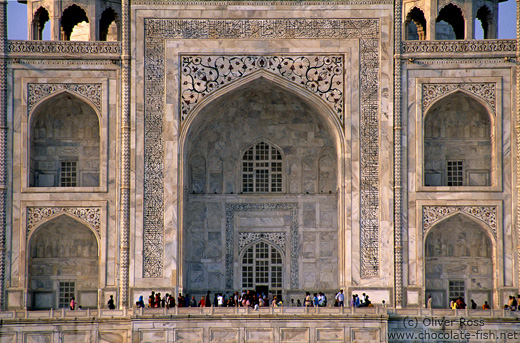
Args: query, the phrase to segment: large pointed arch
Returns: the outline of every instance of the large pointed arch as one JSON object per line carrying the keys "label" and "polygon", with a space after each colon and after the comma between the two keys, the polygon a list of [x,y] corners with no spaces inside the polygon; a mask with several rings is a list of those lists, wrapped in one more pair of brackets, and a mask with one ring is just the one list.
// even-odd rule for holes
{"label": "large pointed arch", "polygon": [[[179,148],[180,152],[179,184],[181,189],[190,189],[189,185],[184,184],[187,180],[184,174],[187,170],[187,164],[190,159],[189,154],[200,154],[199,150],[191,153],[193,137],[199,137],[201,128],[211,122],[218,122],[218,118],[213,114],[223,101],[227,103],[233,103],[233,97],[255,88],[275,90],[287,97],[304,104],[323,125],[333,144],[331,148],[338,157],[332,160],[336,163],[334,167],[339,185],[333,188],[339,190],[339,196],[333,195],[336,202],[334,216],[339,224],[334,224],[343,229],[337,229],[336,235],[332,242],[336,242],[343,250],[343,240],[344,224],[339,213],[344,206],[345,197],[344,188],[345,176],[340,176],[345,173],[344,159],[346,146],[345,138],[341,124],[331,107],[320,97],[277,76],[261,70],[236,81],[212,93],[201,99],[186,118],[180,130]],[[179,237],[178,242],[179,258],[183,261],[180,265],[178,277],[184,288],[188,281],[184,280],[186,270],[184,264],[185,250],[202,249],[198,242],[193,246],[184,247],[182,241],[190,241],[187,237],[189,230],[197,230],[199,224],[187,226],[184,219],[191,216],[190,211],[183,207],[190,201],[196,203],[198,198],[183,192],[179,197]],[[291,261],[291,268],[296,268],[291,271],[291,281],[286,287],[290,288],[291,284],[298,285],[298,271],[297,263]],[[229,263],[228,258],[231,262],[234,255],[230,249],[226,240],[226,270]],[[253,209],[255,204],[262,208],[269,208],[271,212],[276,206],[271,209],[270,204],[250,203],[255,199],[249,198],[250,204]],[[249,146],[258,140],[267,137],[260,132],[260,137],[250,137]],[[344,268],[342,259],[337,259],[339,274],[343,273]],[[226,228],[226,238],[233,234],[233,226]],[[318,163],[317,159],[322,151],[320,148],[316,153],[316,167]],[[246,146],[239,142],[233,144],[241,147],[240,152]],[[206,146],[206,143],[196,141],[198,146]],[[233,270],[226,272],[226,276],[230,275],[233,277]],[[238,161],[234,161],[236,170],[238,170]],[[221,131],[213,129],[209,132],[217,133]],[[211,118],[205,117],[209,113],[213,113]],[[345,256],[341,251],[337,256]],[[270,137],[269,141],[273,142],[274,137]],[[207,214],[208,218],[212,216],[211,212]],[[233,282],[226,279],[226,284]],[[284,165],[284,170],[287,170],[287,165]],[[231,194],[228,192],[224,191],[225,194]],[[243,195],[237,194],[238,198]],[[297,211],[297,208],[290,211]],[[207,222],[214,222],[213,219]],[[202,267],[197,267],[199,271]],[[278,146],[280,150],[284,149]],[[237,152],[237,156],[241,154]]]}

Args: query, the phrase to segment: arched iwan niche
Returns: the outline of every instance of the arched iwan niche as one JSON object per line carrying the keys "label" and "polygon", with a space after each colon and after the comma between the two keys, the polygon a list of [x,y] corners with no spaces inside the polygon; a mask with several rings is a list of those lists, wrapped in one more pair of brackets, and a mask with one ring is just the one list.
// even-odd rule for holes
{"label": "arched iwan niche", "polygon": [[426,296],[432,295],[432,307],[448,308],[450,300],[462,296],[467,305],[472,298],[480,307],[486,300],[491,307],[492,305],[494,281],[493,275],[493,242],[480,223],[463,214],[456,214],[436,224],[429,232],[426,238],[424,251],[425,259],[425,280]]}
{"label": "arched iwan niche", "polygon": [[98,250],[98,243],[94,232],[84,224],[73,218],[64,214],[41,224],[31,236],[28,246],[28,290],[30,297],[28,307],[34,309],[67,308],[72,296],[76,298],[77,303],[84,308],[97,308],[98,301],[97,296],[99,284]]}
{"label": "arched iwan niche", "polygon": [[29,187],[98,187],[100,183],[100,126],[98,116],[93,107],[78,97],[68,92],[61,92],[40,103],[31,114],[30,149]]}
{"label": "arched iwan niche", "polygon": [[491,118],[487,109],[470,95],[460,91],[456,91],[433,104],[427,112],[424,124],[424,180],[425,186],[490,186],[492,181],[492,142],[491,138],[492,126]]}
{"label": "arched iwan niche", "polygon": [[[288,241],[282,254],[292,257],[286,259],[282,277],[283,285],[277,289],[285,296],[305,290],[334,290],[338,285],[338,252],[337,185],[338,163],[336,139],[315,108],[302,98],[264,78],[258,78],[209,102],[195,117],[186,136],[184,148],[184,182],[183,281],[183,287],[192,295],[205,294],[207,290],[218,291],[233,291],[242,288],[241,271],[232,267],[239,264],[238,237],[243,233],[271,235],[277,233],[284,234]],[[281,177],[280,187],[244,189],[243,177],[252,173],[258,176]],[[249,151],[254,168],[244,174],[244,168],[248,168]],[[302,194],[306,197],[301,206],[297,204]],[[262,170],[263,160],[267,161],[264,167],[277,170]],[[252,289],[263,285],[252,284]],[[235,218],[228,223],[227,218]]]}

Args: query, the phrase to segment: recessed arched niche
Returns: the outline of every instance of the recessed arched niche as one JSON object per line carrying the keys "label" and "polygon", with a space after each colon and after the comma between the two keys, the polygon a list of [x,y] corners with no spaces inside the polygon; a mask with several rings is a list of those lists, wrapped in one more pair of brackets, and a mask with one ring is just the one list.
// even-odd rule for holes
{"label": "recessed arched niche", "polygon": [[[207,290],[232,291],[246,287],[266,291],[270,286],[270,291],[283,296],[306,289],[334,290],[338,285],[338,245],[334,243],[338,238],[337,199],[336,191],[338,167],[335,140],[321,113],[305,99],[309,94],[286,89],[269,79],[259,77],[231,90],[208,102],[196,115],[187,131],[184,148],[184,177],[183,268],[184,288],[191,294],[205,294]],[[244,264],[238,242],[244,237],[274,237],[286,243],[276,246],[278,259],[285,256],[287,262],[282,265],[278,261],[268,261],[279,274],[276,284],[257,282],[249,283],[250,274],[242,274],[252,266],[256,266],[255,257],[259,254],[254,247],[253,259]],[[300,207],[297,199],[303,195],[305,200]],[[271,241],[266,241],[264,248],[270,250]],[[248,267],[234,269],[234,264]],[[303,258],[307,261],[300,266],[299,261]]]}
{"label": "recessed arched niche", "polygon": [[492,120],[487,108],[473,97],[463,92],[458,91],[439,100],[430,107],[426,114],[424,122],[424,186],[490,186],[492,182]]}
{"label": "recessed arched niche", "polygon": [[423,11],[417,7],[413,7],[406,16],[405,21],[405,39],[410,40],[426,40],[426,21],[425,16]]}
{"label": "recessed arched niche", "polygon": [[96,308],[98,303],[97,292],[99,286],[98,255],[98,242],[94,233],[83,223],[67,215],[60,215],[40,225],[30,237],[28,248],[28,290],[32,300],[27,306],[33,309],[67,308],[72,296],[76,298],[77,303],[84,308]]}
{"label": "recessed arched niche", "polygon": [[437,224],[429,231],[425,241],[424,255],[425,263],[426,296],[432,295],[433,307],[447,308],[450,301],[461,296],[468,305],[472,298],[480,307],[486,300],[491,307],[492,305],[494,283],[493,272],[494,268],[493,261],[493,242],[482,224],[463,214],[457,214]]}
{"label": "recessed arched niche", "polygon": [[30,123],[29,162],[29,187],[98,187],[100,183],[100,124],[96,112],[90,104],[69,92],[63,92],[44,101],[36,107],[32,114]]}

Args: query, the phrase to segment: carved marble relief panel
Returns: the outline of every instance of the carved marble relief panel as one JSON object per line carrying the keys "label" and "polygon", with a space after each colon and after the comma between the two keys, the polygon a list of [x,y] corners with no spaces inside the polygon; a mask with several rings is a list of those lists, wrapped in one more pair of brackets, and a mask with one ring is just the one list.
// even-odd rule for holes
{"label": "carved marble relief panel", "polygon": [[439,222],[445,218],[453,215],[457,213],[463,213],[480,221],[488,226],[492,231],[495,238],[497,237],[497,206],[423,206],[422,209],[423,236],[425,237],[430,229]]}
{"label": "carved marble relief panel", "polygon": [[286,232],[254,232],[252,233],[239,233],[239,254],[240,256],[245,247],[252,243],[263,239],[275,245],[280,248],[283,253],[285,251],[286,243]]}
{"label": "carved marble relief panel", "polygon": [[264,70],[284,78],[316,94],[326,101],[333,109],[342,125],[344,124],[343,118],[344,84],[344,59],[342,55],[312,56],[182,56],[181,95],[181,121],[185,121],[189,115],[191,109],[203,98],[214,91],[227,85],[258,70]]}
{"label": "carved marble relief panel", "polygon": [[[145,19],[145,100],[144,142],[145,146],[144,161],[144,236],[143,277],[161,277],[163,272],[164,212],[164,172],[163,168],[164,152],[163,127],[165,90],[165,40],[172,39],[328,39],[353,39],[359,41],[360,75],[360,179],[360,216],[361,276],[375,276],[379,274],[379,101],[380,20],[376,19],[255,19],[229,20],[189,19]],[[185,119],[195,99],[210,91],[206,86],[220,87],[219,80],[228,82],[239,75],[227,72],[227,78],[212,73],[221,66],[231,66],[233,62],[238,63],[239,69],[252,72],[264,62],[267,69],[276,67],[276,74],[284,73],[291,81],[307,83],[306,88],[321,96],[335,108],[339,121],[344,122],[341,111],[344,101],[337,82],[339,70],[336,69],[343,61],[322,59],[305,65],[305,57],[299,60],[288,56],[268,57],[243,56],[221,57],[220,62],[208,61],[206,56],[203,60],[186,58],[183,80],[199,79],[205,82],[183,82],[183,98],[179,99],[182,109],[181,121]],[[316,83],[316,76],[308,75],[304,77],[296,72],[301,69],[326,75],[324,83]],[[230,282],[231,265],[226,264],[227,274],[226,283]],[[298,279],[291,274],[291,283]],[[324,62],[332,63],[325,68]],[[322,91],[329,86],[331,91]]]}
{"label": "carved marble relief panel", "polygon": [[70,215],[88,223],[94,229],[97,236],[100,237],[101,217],[101,208],[95,207],[87,208],[89,207],[27,207],[26,211],[27,215],[26,232],[26,237],[28,237],[34,228],[38,226],[39,223],[47,219],[55,216],[61,213]]}
{"label": "carved marble relief panel", "polygon": [[492,82],[485,82],[481,83],[427,83],[422,85],[422,101],[423,113],[428,106],[435,102],[436,99],[446,94],[456,90],[462,90],[474,95],[488,104],[493,110],[495,114],[496,110],[496,83]]}
{"label": "carved marble relief panel", "polygon": [[29,83],[28,88],[27,113],[29,114],[33,108],[41,99],[46,98],[53,94],[64,90],[88,99],[94,104],[99,113],[101,113],[102,91],[102,84],[78,84],[74,83],[70,84],[58,83]]}

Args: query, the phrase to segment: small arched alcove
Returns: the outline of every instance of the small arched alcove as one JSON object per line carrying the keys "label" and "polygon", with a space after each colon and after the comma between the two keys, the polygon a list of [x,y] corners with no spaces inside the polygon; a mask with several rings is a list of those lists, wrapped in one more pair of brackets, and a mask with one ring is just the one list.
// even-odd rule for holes
{"label": "small arched alcove", "polygon": [[116,11],[112,8],[108,6],[103,12],[100,19],[99,28],[100,41],[116,41],[120,40],[120,23],[119,16]]}
{"label": "small arched alcove", "polygon": [[467,305],[472,298],[480,306],[486,301],[492,306],[494,282],[493,247],[493,241],[487,229],[481,223],[466,215],[458,213],[438,223],[430,229],[426,237],[424,249],[425,267],[425,282],[426,296],[432,295],[432,307],[443,308],[448,308],[449,302],[455,298],[462,297]]}
{"label": "small arched alcove", "polygon": [[461,9],[457,6],[451,3],[445,6],[440,10],[436,20],[435,39],[440,40],[446,40],[465,39],[465,20]]}
{"label": "small arched alcove", "polygon": [[62,40],[81,41],[88,41],[90,37],[90,31],[89,20],[87,15],[84,9],[77,5],[73,4],[64,10],[61,18],[62,36]]}
{"label": "small arched alcove", "polygon": [[46,8],[42,7],[39,7],[34,15],[32,23],[32,38],[35,40],[42,40],[43,38],[43,32],[45,25],[49,20],[50,19],[49,14],[49,13]]}
{"label": "small arched alcove", "polygon": [[471,95],[461,91],[457,91],[438,100],[426,112],[424,123],[424,186],[490,186],[492,182],[492,117],[485,106]]}
{"label": "small arched alcove", "polygon": [[73,295],[79,304],[84,308],[97,308],[98,301],[97,296],[99,284],[98,250],[98,242],[94,233],[88,226],[78,220],[64,214],[56,217],[40,225],[29,238],[28,251],[28,291],[31,298],[27,306],[33,309],[67,308]]}
{"label": "small arched alcove", "polygon": [[493,15],[491,11],[488,6],[484,5],[476,11],[475,27],[480,24],[482,28],[483,35],[483,39],[492,39],[496,38],[494,33],[495,31],[495,25]]}
{"label": "small arched alcove", "polygon": [[[282,272],[283,286],[275,288],[284,292],[300,292],[302,289],[291,289],[291,285],[299,284],[301,288],[333,291],[338,285],[338,243],[338,205],[337,186],[338,165],[337,148],[338,133],[331,131],[330,119],[323,119],[333,111],[325,113],[306,98],[315,96],[302,89],[300,94],[293,89],[289,90],[273,80],[260,76],[216,96],[198,111],[190,123],[183,146],[184,173],[183,228],[183,286],[191,295],[205,294],[207,290],[234,291],[243,287],[241,272],[237,267],[242,263],[238,247],[239,237],[244,234],[280,234],[287,238],[287,247],[293,238],[296,245],[305,244],[298,252],[300,258],[306,258],[305,272],[291,276],[289,264],[294,262],[288,258]],[[294,205],[303,194],[306,202],[300,207]],[[227,221],[233,215],[235,220]]]}
{"label": "small arched alcove", "polygon": [[423,11],[417,7],[413,7],[408,13],[405,20],[405,39],[410,40],[426,40],[426,20]]}
{"label": "small arched alcove", "polygon": [[47,99],[40,103],[31,114],[30,127],[29,158],[29,187],[98,187],[100,183],[100,127],[97,113],[91,105],[77,96],[67,92],[62,92]]}

